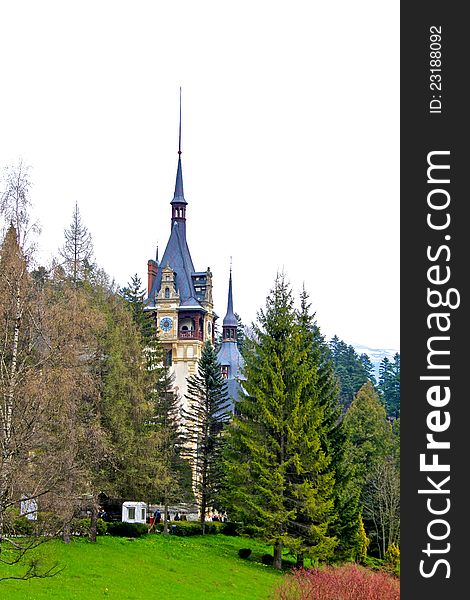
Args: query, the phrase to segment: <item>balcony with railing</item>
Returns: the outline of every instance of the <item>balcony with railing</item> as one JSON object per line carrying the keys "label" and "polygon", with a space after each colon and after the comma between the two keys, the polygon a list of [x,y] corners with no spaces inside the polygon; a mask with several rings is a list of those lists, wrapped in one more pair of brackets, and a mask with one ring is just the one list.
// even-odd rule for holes
{"label": "balcony with railing", "polygon": [[202,331],[190,330],[179,330],[178,334],[178,338],[180,339],[191,340],[198,340],[203,341],[203,333]]}

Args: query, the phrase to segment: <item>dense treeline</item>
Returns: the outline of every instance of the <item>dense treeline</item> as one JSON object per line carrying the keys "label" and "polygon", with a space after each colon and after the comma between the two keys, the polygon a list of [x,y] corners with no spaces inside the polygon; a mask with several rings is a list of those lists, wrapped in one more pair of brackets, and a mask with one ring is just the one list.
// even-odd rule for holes
{"label": "dense treeline", "polygon": [[[237,403],[236,415],[226,429],[225,503],[231,515],[273,544],[275,566],[280,567],[283,548],[296,555],[298,566],[302,565],[305,557],[318,561],[348,560],[363,561],[368,552],[382,559],[391,545],[399,543],[399,422],[388,418],[372,374],[372,365],[366,354],[359,358],[354,350],[336,338],[331,346],[327,344],[311,311],[305,290],[300,297],[300,307],[296,310],[293,294],[284,276],[279,276],[244,346],[245,369],[244,394]],[[346,390],[352,397],[345,402]]]}
{"label": "dense treeline", "polygon": [[[100,493],[119,498],[139,497],[149,502],[169,502],[193,498],[188,465],[181,457],[178,400],[172,390],[171,375],[163,365],[154,322],[143,310],[143,295],[136,280],[132,281],[134,294],[127,288],[120,292],[94,263],[91,237],[81,219],[78,206],[74,208],[71,225],[64,231],[64,243],[52,265],[37,267],[29,217],[29,170],[21,164],[7,171],[0,206],[2,221],[5,227],[0,244],[0,561],[18,562],[31,547],[45,539],[44,534],[60,534],[67,543],[70,538],[70,524],[77,511],[87,509],[91,514],[91,541],[95,540]],[[20,508],[35,515],[35,536],[24,540],[16,537]],[[49,574],[35,563],[26,570],[25,578]]]}
{"label": "dense treeline", "polygon": [[354,348],[335,336],[328,342],[335,370],[340,386],[340,400],[345,409],[349,407],[354,397],[362,386],[369,381],[373,384],[390,418],[398,418],[400,414],[400,356],[397,352],[391,361],[388,357],[384,357],[379,366],[379,377],[377,382],[373,365],[368,355],[363,353],[359,356]]}
{"label": "dense treeline", "polygon": [[[212,345],[205,344],[197,373],[188,380],[187,412],[183,412],[170,369],[166,366],[153,317],[145,310],[144,291],[137,274],[120,290],[94,262],[91,237],[75,204],[70,226],[64,230],[64,243],[50,266],[36,266],[31,236],[35,231],[29,220],[29,171],[22,164],[7,173],[0,209],[5,228],[0,247],[0,560],[17,561],[48,533],[70,540],[70,522],[83,507],[91,511],[91,541],[96,539],[99,495],[164,504],[164,534],[168,534],[167,512],[172,504],[192,501],[198,504],[203,534],[206,513],[211,507],[225,512],[239,527],[272,543],[275,567],[281,568],[283,551],[294,554],[300,567],[305,561],[365,561],[367,553],[383,558],[392,545],[399,545],[399,355],[381,362],[378,383],[370,359],[335,337],[327,343],[311,310],[305,290],[297,301],[285,276],[278,275],[255,324],[246,329],[239,318],[240,343],[245,363],[243,389],[233,416],[227,413],[227,390]],[[38,513],[33,538],[21,539],[14,536],[20,505]],[[51,574],[32,562],[24,578]]]}

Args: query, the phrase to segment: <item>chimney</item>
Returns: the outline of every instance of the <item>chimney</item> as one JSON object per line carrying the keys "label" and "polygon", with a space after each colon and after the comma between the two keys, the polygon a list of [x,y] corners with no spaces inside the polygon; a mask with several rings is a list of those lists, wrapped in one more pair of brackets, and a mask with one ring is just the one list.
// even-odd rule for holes
{"label": "chimney", "polygon": [[148,262],[148,296],[150,299],[150,293],[157,275],[158,267],[158,266],[157,262],[151,259]]}

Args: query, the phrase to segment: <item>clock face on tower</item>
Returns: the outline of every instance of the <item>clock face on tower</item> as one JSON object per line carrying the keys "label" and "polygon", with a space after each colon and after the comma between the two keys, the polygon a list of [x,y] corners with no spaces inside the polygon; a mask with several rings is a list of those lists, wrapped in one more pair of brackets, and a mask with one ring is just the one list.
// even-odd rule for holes
{"label": "clock face on tower", "polygon": [[166,332],[170,331],[172,329],[173,323],[171,317],[163,317],[160,321],[160,326],[163,331]]}

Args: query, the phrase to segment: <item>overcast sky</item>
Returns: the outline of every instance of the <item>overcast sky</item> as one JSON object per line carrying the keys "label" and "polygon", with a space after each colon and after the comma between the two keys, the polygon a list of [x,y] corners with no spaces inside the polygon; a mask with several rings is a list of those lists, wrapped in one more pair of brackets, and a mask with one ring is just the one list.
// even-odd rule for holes
{"label": "overcast sky", "polygon": [[39,240],[42,261],[46,263],[62,242],[64,229],[70,222],[75,201],[93,237],[97,262],[122,286],[137,272],[146,285],[148,258],[153,258],[158,243],[161,257],[170,233],[170,202],[173,196],[177,162],[179,85],[183,96],[182,162],[187,212],[187,237],[195,268],[214,272],[214,304],[221,321],[225,314],[229,265],[233,256],[234,307],[246,324],[254,320],[278,272],[283,270],[297,293],[305,282],[320,328],[329,339],[334,333],[347,342],[399,350],[399,7],[398,1],[203,1],[48,1],[2,0],[0,7],[0,43],[2,90],[0,97],[0,166],[16,163],[20,157],[31,166],[32,202],[43,231]]}

